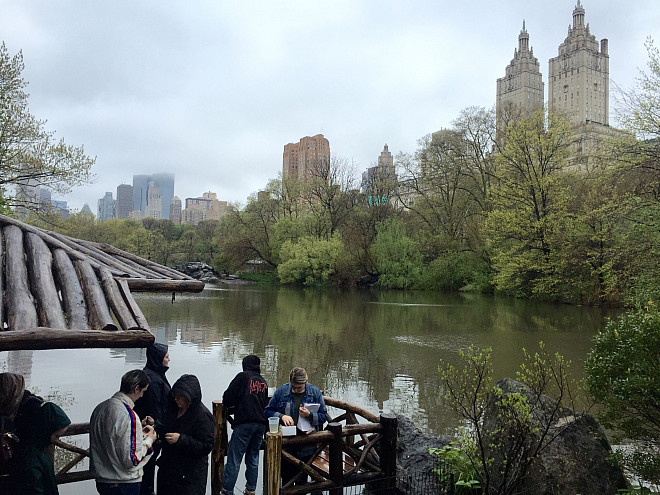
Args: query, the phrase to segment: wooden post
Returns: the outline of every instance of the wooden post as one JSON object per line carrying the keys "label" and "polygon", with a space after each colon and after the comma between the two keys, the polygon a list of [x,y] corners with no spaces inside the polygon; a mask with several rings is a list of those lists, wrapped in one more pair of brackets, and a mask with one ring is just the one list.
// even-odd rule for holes
{"label": "wooden post", "polygon": [[281,473],[282,437],[282,432],[274,433],[267,432],[266,437],[265,463],[264,482],[264,495],[280,495]]}
{"label": "wooden post", "polygon": [[380,465],[385,477],[382,493],[387,495],[395,493],[396,481],[396,454],[398,430],[397,425],[397,417],[393,414],[381,414],[380,418],[380,422],[383,427],[382,438],[380,444]]}
{"label": "wooden post", "polygon": [[214,432],[214,444],[211,461],[211,495],[219,495],[222,487],[222,477],[224,470],[224,463],[228,445],[228,439],[226,419],[223,405],[221,400],[214,400],[212,404],[213,408],[213,413],[215,425]]}
{"label": "wooden post", "polygon": [[342,424],[334,422],[327,425],[326,430],[332,432],[334,436],[333,440],[329,443],[329,474],[330,478],[338,487],[330,489],[329,494],[332,495],[343,495],[343,488],[342,484],[343,480],[343,460],[342,437]]}

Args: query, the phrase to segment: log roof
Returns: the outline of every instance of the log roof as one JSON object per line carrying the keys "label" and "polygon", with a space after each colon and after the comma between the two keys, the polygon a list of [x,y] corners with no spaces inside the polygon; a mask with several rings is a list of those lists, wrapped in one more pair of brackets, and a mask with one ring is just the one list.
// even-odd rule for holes
{"label": "log roof", "polygon": [[143,347],[155,341],[147,321],[132,295],[132,291],[163,292],[200,292],[205,284],[175,270],[121,250],[110,245],[77,239],[35,227],[0,214],[0,288],[3,296],[0,306],[0,350],[99,347]]}

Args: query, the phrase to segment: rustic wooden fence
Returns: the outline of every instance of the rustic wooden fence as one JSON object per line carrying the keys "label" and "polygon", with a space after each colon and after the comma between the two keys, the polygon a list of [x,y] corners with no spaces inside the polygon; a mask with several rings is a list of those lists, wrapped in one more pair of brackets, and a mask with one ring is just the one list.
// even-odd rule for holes
{"label": "rustic wooden fence", "polygon": [[[395,415],[385,414],[378,416],[363,408],[331,397],[324,397],[327,406],[341,412],[334,417],[329,413],[325,430],[302,436],[283,437],[281,433],[266,433],[264,464],[264,495],[292,495],[318,491],[328,491],[330,495],[342,494],[344,488],[366,484],[375,493],[386,495],[395,494],[396,469],[397,420]],[[57,483],[61,484],[93,479],[90,469],[71,471],[89,455],[89,450],[61,440],[70,437],[89,434],[90,427],[89,423],[70,424],[63,436],[52,438],[56,447],[69,452],[70,460],[56,472]],[[228,445],[227,424],[233,421],[232,416],[224,409],[221,401],[213,401],[213,411],[215,422],[215,441],[211,459],[211,495],[220,495],[222,474]],[[316,450],[308,462],[303,462],[286,452],[286,448],[309,444],[316,445]],[[300,473],[288,483],[281,487],[280,476],[282,461],[296,465]],[[294,485],[303,475],[311,477],[311,482],[304,485]]]}
{"label": "rustic wooden fence", "polygon": [[[335,418],[328,414],[328,423],[325,430],[302,436],[283,437],[281,433],[266,433],[264,460],[264,495],[292,495],[320,491],[328,491],[330,495],[341,495],[346,486],[369,485],[380,494],[395,494],[396,470],[397,421],[395,415],[375,415],[366,409],[329,397],[324,397],[326,405],[341,411]],[[213,401],[213,410],[216,426],[215,444],[212,456],[211,486],[213,495],[219,494],[227,449],[227,423],[232,423],[231,415],[224,409],[221,401]],[[308,462],[302,462],[287,452],[285,448],[311,444],[317,447]],[[282,462],[290,463],[298,467],[298,475],[281,487],[280,476]],[[312,481],[303,485],[294,484],[304,476],[309,476]]]}

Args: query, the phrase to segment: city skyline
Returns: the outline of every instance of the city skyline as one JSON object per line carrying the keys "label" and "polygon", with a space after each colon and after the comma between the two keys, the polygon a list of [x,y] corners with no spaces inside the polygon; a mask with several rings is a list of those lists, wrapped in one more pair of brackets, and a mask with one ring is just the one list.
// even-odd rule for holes
{"label": "city skyline", "polygon": [[[374,165],[385,142],[392,153],[415,151],[417,138],[451,125],[461,109],[474,105],[490,108],[495,105],[495,82],[510,61],[523,20],[538,60],[548,96],[548,63],[566,37],[577,0],[538,4],[513,0],[456,4],[426,1],[365,3],[357,5],[346,2],[313,5],[295,1],[243,5],[201,1],[191,5],[145,6],[124,1],[80,7],[76,2],[60,2],[4,0],[0,28],[9,53],[23,52],[30,111],[69,145],[83,145],[88,154],[96,157],[96,183],[55,198],[67,200],[71,207],[79,210],[86,201],[94,211],[98,199],[136,174],[160,171],[177,175],[177,196],[190,198],[210,189],[227,201],[245,203],[247,196],[261,189],[282,170],[282,147],[301,138],[321,133],[330,141],[333,154],[354,161],[358,174]],[[629,88],[648,58],[643,44],[647,36],[659,37],[660,5],[654,0],[641,0],[629,6],[614,0],[581,2],[595,35],[609,40],[610,78],[614,84]],[[616,126],[615,103],[611,101],[610,124]]]}

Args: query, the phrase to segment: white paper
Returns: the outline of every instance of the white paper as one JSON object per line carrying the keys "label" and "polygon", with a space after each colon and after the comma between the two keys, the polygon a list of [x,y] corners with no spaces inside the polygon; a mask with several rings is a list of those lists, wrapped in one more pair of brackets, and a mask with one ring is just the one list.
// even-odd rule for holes
{"label": "white paper", "polygon": [[296,430],[296,426],[282,426],[281,430],[283,436],[295,436],[297,432]]}
{"label": "white paper", "polygon": [[[311,423],[312,415],[308,417],[304,417],[300,415],[298,421],[297,426],[301,431],[306,432],[314,429],[314,427]],[[310,413],[315,413],[319,411],[320,404],[302,404]]]}

